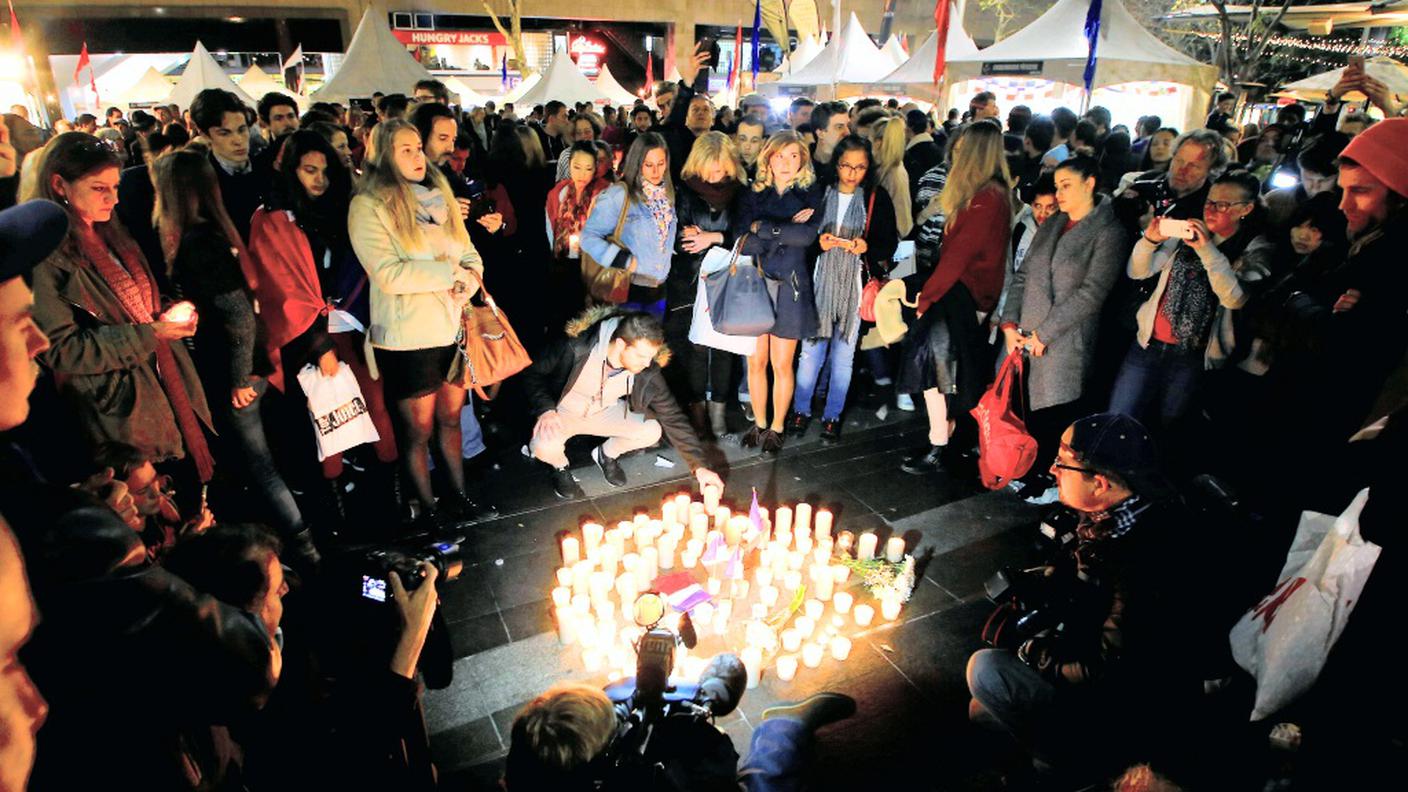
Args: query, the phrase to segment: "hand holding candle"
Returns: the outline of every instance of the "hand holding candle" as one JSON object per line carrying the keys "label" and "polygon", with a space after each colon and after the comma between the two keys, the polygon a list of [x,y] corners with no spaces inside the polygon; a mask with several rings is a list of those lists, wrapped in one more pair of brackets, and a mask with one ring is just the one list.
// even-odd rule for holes
{"label": "hand holding candle", "polygon": [[158,338],[165,340],[178,340],[194,335],[198,322],[198,316],[194,305],[188,301],[182,301],[174,304],[157,318],[157,322],[153,323],[153,328]]}

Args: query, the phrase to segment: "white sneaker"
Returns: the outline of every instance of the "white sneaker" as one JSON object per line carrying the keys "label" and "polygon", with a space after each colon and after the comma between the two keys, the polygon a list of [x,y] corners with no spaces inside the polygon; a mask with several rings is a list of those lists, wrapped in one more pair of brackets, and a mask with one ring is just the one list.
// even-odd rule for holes
{"label": "white sneaker", "polygon": [[908,412],[914,412],[916,408],[912,398],[909,394],[898,394],[896,397],[896,405],[898,409]]}

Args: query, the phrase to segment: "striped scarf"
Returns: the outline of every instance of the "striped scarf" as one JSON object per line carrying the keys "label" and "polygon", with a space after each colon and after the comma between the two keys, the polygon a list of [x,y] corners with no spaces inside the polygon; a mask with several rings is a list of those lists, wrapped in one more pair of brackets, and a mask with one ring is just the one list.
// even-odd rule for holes
{"label": "striped scarf", "polygon": [[[819,320],[817,338],[841,337],[847,339],[859,320],[860,291],[857,278],[862,262],[859,257],[841,248],[833,248],[821,253],[816,262],[813,275],[816,306]],[[828,187],[823,202],[824,212],[821,229],[842,238],[853,239],[862,235],[866,226],[867,196],[863,190],[857,189],[852,196],[844,217],[839,217],[840,193],[834,187]]]}

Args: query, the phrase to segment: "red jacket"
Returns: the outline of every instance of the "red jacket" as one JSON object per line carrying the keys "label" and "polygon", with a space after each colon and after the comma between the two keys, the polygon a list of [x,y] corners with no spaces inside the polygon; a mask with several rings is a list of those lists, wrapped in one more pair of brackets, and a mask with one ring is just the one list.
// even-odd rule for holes
{"label": "red jacket", "polygon": [[980,190],[968,206],[947,219],[938,263],[924,285],[918,299],[918,310],[921,314],[943,297],[955,283],[962,283],[968,288],[979,310],[987,312],[995,308],[1003,285],[1011,232],[1011,203],[1006,189],[994,183]]}
{"label": "red jacket", "polygon": [[270,210],[261,206],[253,215],[249,243],[250,255],[258,272],[256,292],[260,308],[259,318],[265,325],[269,356],[276,367],[269,381],[283,391],[283,372],[279,352],[282,347],[306,331],[318,317],[328,311],[307,237],[286,210]]}

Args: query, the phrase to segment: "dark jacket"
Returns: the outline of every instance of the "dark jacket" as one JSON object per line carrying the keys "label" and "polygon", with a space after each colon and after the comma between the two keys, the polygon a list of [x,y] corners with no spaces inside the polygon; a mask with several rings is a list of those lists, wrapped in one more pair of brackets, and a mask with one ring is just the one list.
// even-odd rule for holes
{"label": "dark jacket", "polygon": [[255,211],[263,205],[269,193],[271,171],[259,167],[252,161],[248,171],[239,175],[228,174],[212,153],[210,160],[219,181],[223,203],[233,223],[244,241],[248,241],[252,218]]}
{"label": "dark jacket", "polygon": [[[158,236],[153,224],[153,213],[155,198],[154,188],[148,166],[143,164],[122,169],[118,189],[118,201],[116,214],[132,237],[137,242],[148,262],[163,262],[163,255]],[[156,267],[155,276],[163,294],[169,293],[169,287],[163,267]]]}
{"label": "dark jacket", "polygon": [[[800,339],[809,338],[816,331],[818,322],[812,283],[812,261],[808,252],[818,236],[822,215],[820,203],[824,191],[815,184],[806,189],[794,187],[781,194],[771,187],[760,192],[750,189],[744,192],[734,225],[735,237],[749,233],[740,251],[745,255],[756,256],[766,276],[781,282],[776,301],[777,320],[772,332],[781,338]],[[792,218],[803,209],[814,210],[808,222],[796,223]],[[758,231],[751,234],[750,229],[754,222],[760,223]]]}
{"label": "dark jacket", "polygon": [[[727,206],[713,208],[702,195],[686,182],[679,185],[676,191],[676,208],[677,228],[681,230],[690,226],[697,226],[702,232],[717,232],[724,235],[719,247],[731,249],[736,239],[733,228],[736,212],[742,195],[748,188],[748,184],[739,184],[733,199]],[[696,282],[699,276],[701,264],[707,251],[696,254],[685,253],[680,247],[681,237],[676,244],[676,251],[666,283],[667,309],[672,310],[693,305],[697,292]]]}
{"label": "dark jacket", "polygon": [[[917,196],[919,188],[919,179],[931,169],[943,161],[946,136],[939,132],[917,135],[910,140],[903,157],[903,163],[909,178],[910,193],[911,197]],[[915,213],[919,212],[919,207],[913,207]]]}
{"label": "dark jacket", "polygon": [[[593,346],[597,341],[600,324],[620,315],[621,311],[613,306],[604,306],[588,310],[566,326],[567,337],[549,344],[524,373],[523,380],[531,416],[536,417],[555,409],[580,375]],[[669,348],[662,346],[653,363],[642,372],[633,376],[627,400],[631,411],[659,421],[665,436],[680,454],[692,471],[704,466],[704,448],[667,385],[663,372],[670,359]]]}
{"label": "dark jacket", "polygon": [[265,377],[273,371],[267,355],[261,324],[257,320],[252,297],[241,270],[238,256],[233,253],[229,241],[212,224],[204,223],[187,230],[182,239],[172,269],[175,285],[181,297],[195,303],[200,319],[194,339],[193,359],[206,389],[221,404],[225,404],[231,389],[248,385],[252,376]]}
{"label": "dark jacket", "polygon": [[892,197],[883,187],[876,185],[871,188],[874,192],[874,202],[865,237],[868,249],[865,258],[874,269],[872,275],[880,272],[887,273],[894,267],[894,255],[900,240],[896,218],[896,210]]}
{"label": "dark jacket", "polygon": [[682,79],[677,84],[677,90],[671,108],[671,114],[658,126],[652,130],[658,132],[665,140],[668,148],[670,173],[673,181],[677,186],[680,182],[683,165],[689,154],[697,137],[685,124],[689,106],[696,93],[692,86],[686,85]]}

